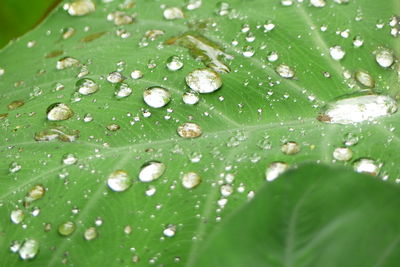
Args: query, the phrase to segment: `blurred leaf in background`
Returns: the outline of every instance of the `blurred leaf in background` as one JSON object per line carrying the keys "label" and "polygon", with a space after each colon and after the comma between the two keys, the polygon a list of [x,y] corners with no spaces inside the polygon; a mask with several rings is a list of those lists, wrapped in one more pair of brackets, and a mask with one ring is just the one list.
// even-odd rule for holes
{"label": "blurred leaf in background", "polygon": [[60,0],[36,0],[32,1],[20,0],[0,0],[0,48],[4,47],[10,40],[19,36],[31,29],[41,21],[46,15]]}

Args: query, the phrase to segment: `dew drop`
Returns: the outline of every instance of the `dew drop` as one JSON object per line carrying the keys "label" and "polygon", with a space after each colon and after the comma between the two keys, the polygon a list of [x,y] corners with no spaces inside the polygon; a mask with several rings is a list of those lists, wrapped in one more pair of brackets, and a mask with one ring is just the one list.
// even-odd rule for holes
{"label": "dew drop", "polygon": [[198,93],[194,92],[186,92],[182,95],[182,99],[184,103],[189,105],[193,105],[198,103],[200,99]]}
{"label": "dew drop", "polygon": [[333,152],[333,158],[339,161],[349,161],[352,157],[353,155],[352,150],[346,147],[338,147],[340,148],[336,148]]}
{"label": "dew drop", "polygon": [[73,67],[79,65],[79,60],[76,59],[72,57],[64,57],[60,59],[59,59],[56,64],[56,69],[61,70]]}
{"label": "dew drop", "polygon": [[185,138],[196,138],[202,135],[202,131],[201,127],[197,124],[188,122],[181,125],[177,128],[177,132],[180,137]]}
{"label": "dew drop", "polygon": [[155,180],[161,177],[165,171],[167,167],[163,163],[155,161],[151,161],[146,163],[141,167],[141,169],[139,173],[139,180],[143,182],[150,182]]}
{"label": "dew drop", "polygon": [[74,16],[81,16],[86,15],[95,11],[95,4],[90,0],[76,0],[72,2],[64,4],[63,8],[67,11],[69,15]]}
{"label": "dew drop", "polygon": [[167,61],[166,65],[169,70],[174,71],[180,70],[183,66],[184,65],[182,61],[179,56],[172,56],[168,58]]}
{"label": "dew drop", "polygon": [[15,210],[11,211],[11,213],[10,217],[11,221],[15,224],[18,224],[22,222],[24,218],[24,212],[22,210],[18,209],[19,210]]}
{"label": "dew drop", "polygon": [[19,250],[19,255],[21,259],[26,260],[32,259],[35,258],[35,257],[39,251],[39,243],[37,240],[33,239],[27,239],[23,244]]}
{"label": "dew drop", "polygon": [[47,108],[47,119],[51,121],[59,121],[66,120],[72,117],[74,113],[70,107],[63,103],[54,103]]}
{"label": "dew drop", "polygon": [[132,181],[127,172],[122,170],[118,170],[113,172],[109,175],[109,176],[107,180],[107,184],[110,189],[116,192],[122,192],[126,190],[132,185]]}
{"label": "dew drop", "polygon": [[376,61],[381,67],[386,68],[391,67],[394,62],[394,57],[393,52],[387,49],[381,48],[376,53]]}
{"label": "dew drop", "polygon": [[98,235],[97,231],[95,227],[90,227],[86,229],[84,233],[84,239],[88,241],[90,241],[96,238]]}
{"label": "dew drop", "polygon": [[159,108],[163,107],[169,103],[171,99],[171,95],[170,91],[164,88],[160,87],[150,87],[144,91],[143,96],[144,102],[149,106],[155,108]]}
{"label": "dew drop", "polygon": [[139,79],[143,77],[143,73],[139,70],[133,70],[131,73],[131,78],[135,80]]}
{"label": "dew drop", "polygon": [[164,18],[168,20],[172,20],[185,18],[184,17],[183,11],[180,8],[176,7],[172,7],[170,8],[166,8],[163,13]]}
{"label": "dew drop", "polygon": [[123,81],[126,78],[119,72],[113,72],[109,73],[106,79],[107,79],[107,81],[113,84],[119,83]]}
{"label": "dew drop", "polygon": [[71,234],[75,231],[76,227],[75,223],[70,221],[66,221],[68,222],[63,223],[58,227],[58,231],[60,235],[65,236],[67,236]]}
{"label": "dew drop", "polygon": [[115,97],[118,99],[124,98],[130,96],[132,93],[132,89],[128,84],[124,83],[118,83],[117,85],[116,83],[115,89],[116,89],[114,93]]}
{"label": "dew drop", "polygon": [[272,162],[267,168],[265,173],[266,179],[269,182],[274,180],[277,178],[289,168],[289,166],[287,163],[283,162]]}
{"label": "dew drop", "polygon": [[295,74],[295,72],[292,68],[287,65],[283,64],[282,64],[278,66],[277,65],[276,70],[277,74],[283,78],[290,79],[294,78]]}
{"label": "dew drop", "polygon": [[197,173],[193,172],[187,172],[189,173],[185,173],[182,178],[182,183],[183,187],[188,188],[186,189],[191,189],[196,187],[197,186],[201,183],[201,178]]}
{"label": "dew drop", "polygon": [[300,153],[300,145],[298,143],[294,142],[290,141],[292,142],[286,142],[286,143],[282,145],[281,149],[282,153],[286,154],[287,155],[293,155],[298,153],[299,151]]}
{"label": "dew drop", "polygon": [[341,46],[337,45],[338,46],[331,47],[330,50],[330,54],[332,58],[332,59],[336,60],[340,60],[344,58],[345,54],[345,52]]}
{"label": "dew drop", "polygon": [[46,190],[45,189],[42,185],[35,185],[30,189],[25,197],[25,204],[28,205],[34,201],[41,199],[44,195]]}
{"label": "dew drop", "polygon": [[356,160],[353,165],[355,171],[361,173],[365,173],[373,175],[378,175],[379,172],[381,167],[381,164],[376,163],[376,161],[368,158],[361,158],[357,160]]}
{"label": "dew drop", "polygon": [[173,237],[176,233],[176,226],[171,224],[167,226],[168,227],[163,230],[163,234],[168,237]]}
{"label": "dew drop", "polygon": [[317,119],[321,121],[327,123],[348,124],[352,124],[367,121],[371,121],[381,117],[390,115],[396,112],[398,107],[396,101],[389,96],[379,95],[362,95],[364,96],[359,96],[340,99],[327,105],[322,113]]}
{"label": "dew drop", "polygon": [[355,78],[357,82],[358,82],[363,86],[370,88],[373,88],[375,85],[375,81],[370,74],[364,71],[357,71],[355,74]]}
{"label": "dew drop", "polygon": [[88,78],[84,78],[79,80],[78,80],[76,84],[76,88],[79,93],[83,95],[89,95],[94,93],[98,91],[99,89],[99,85],[93,80]]}
{"label": "dew drop", "polygon": [[222,85],[222,80],[218,73],[212,70],[208,69],[198,69],[189,73],[186,77],[186,82],[189,87],[193,90],[200,93],[211,93],[219,89]]}

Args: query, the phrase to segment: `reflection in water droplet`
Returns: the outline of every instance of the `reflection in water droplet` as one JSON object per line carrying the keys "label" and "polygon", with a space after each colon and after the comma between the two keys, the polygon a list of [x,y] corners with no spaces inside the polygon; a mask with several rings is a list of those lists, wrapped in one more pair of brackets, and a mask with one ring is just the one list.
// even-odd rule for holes
{"label": "reflection in water droplet", "polygon": [[381,167],[381,164],[379,164],[374,160],[367,158],[361,158],[357,160],[356,160],[353,165],[355,171],[362,173],[365,173],[373,175],[378,175]]}
{"label": "reflection in water droplet", "polygon": [[131,78],[135,80],[139,79],[143,77],[143,73],[139,70],[133,70],[131,73]]}
{"label": "reflection in water droplet", "polygon": [[70,107],[63,103],[54,103],[47,108],[47,119],[51,121],[57,121],[66,120],[72,117],[74,113]]}
{"label": "reflection in water droplet", "polygon": [[184,17],[183,11],[180,8],[176,7],[172,7],[170,8],[166,8],[163,13],[164,18],[168,20],[172,20],[185,18]]}
{"label": "reflection in water droplet", "polygon": [[381,67],[386,68],[391,67],[394,62],[394,56],[392,51],[384,48],[380,48],[376,53],[376,61]]}
{"label": "reflection in water droplet", "polygon": [[67,236],[71,234],[75,231],[76,227],[75,223],[71,222],[72,221],[68,221],[64,223],[63,223],[58,227],[58,231],[60,235],[65,236]]}
{"label": "reflection in water droplet", "polygon": [[113,83],[113,84],[122,82],[125,78],[120,72],[112,72],[108,74],[107,78],[106,78],[108,82]]}
{"label": "reflection in water droplet", "polygon": [[176,226],[171,224],[167,226],[167,228],[163,230],[163,234],[168,237],[173,237],[175,235],[176,231]]}
{"label": "reflection in water droplet", "polygon": [[180,125],[177,130],[178,135],[184,138],[196,138],[200,136],[201,136],[202,132],[201,128],[198,124],[194,123],[185,123],[181,125]]}
{"label": "reflection in water droplet", "polygon": [[364,96],[359,96],[340,99],[327,105],[322,114],[318,118],[320,121],[328,123],[346,124],[350,124],[373,120],[380,117],[390,115],[396,112],[398,107],[396,101],[389,96],[379,95],[362,95]]}
{"label": "reflection in water droplet", "polygon": [[272,162],[267,168],[265,173],[266,179],[269,182],[274,180],[277,178],[289,168],[289,166],[287,163],[283,162]]}
{"label": "reflection in water droplet", "polygon": [[299,151],[300,153],[300,145],[298,143],[294,142],[290,141],[292,142],[286,142],[286,143],[282,145],[281,150],[284,154],[289,155],[293,155],[298,153]]}
{"label": "reflection in water droplet", "polygon": [[84,239],[88,241],[90,241],[96,238],[98,235],[96,228],[92,227],[90,227],[86,229],[84,233]]}
{"label": "reflection in water droplet", "polygon": [[336,148],[333,152],[333,158],[339,161],[349,161],[352,157],[353,155],[352,150],[346,147],[338,147],[340,148]]}
{"label": "reflection in water droplet", "polygon": [[15,173],[21,170],[22,166],[16,162],[12,162],[11,164],[10,162],[9,168],[9,172],[11,173]]}
{"label": "reflection in water droplet", "polygon": [[134,22],[134,20],[133,16],[129,15],[122,11],[116,11],[107,15],[107,20],[109,21],[113,21],[113,23],[117,26],[125,25],[130,24]]}
{"label": "reflection in water droplet", "polygon": [[64,4],[63,8],[67,11],[69,15],[74,16],[81,16],[86,15],[95,11],[95,4],[90,0],[75,0],[70,3],[68,3]]}
{"label": "reflection in water droplet", "polygon": [[183,66],[184,65],[182,61],[179,56],[172,56],[168,58],[167,61],[166,65],[169,70],[174,71],[180,70]]}
{"label": "reflection in water droplet", "polygon": [[127,97],[132,94],[132,90],[130,86],[128,84],[124,83],[117,83],[115,87],[116,90],[115,90],[114,94],[117,99],[119,99]]}
{"label": "reflection in water droplet", "polygon": [[343,142],[345,146],[353,146],[357,144],[358,144],[359,140],[359,138],[356,134],[350,133],[348,133],[344,135],[344,142]]}
{"label": "reflection in water droplet", "polygon": [[357,82],[358,82],[362,85],[369,88],[373,88],[375,86],[375,82],[371,75],[368,73],[364,71],[357,71],[355,74],[355,78]]}
{"label": "reflection in water droplet", "polygon": [[222,85],[222,80],[220,76],[216,72],[209,69],[198,69],[189,73],[186,77],[186,82],[189,87],[193,90],[200,93],[211,93],[219,89]]}
{"label": "reflection in water droplet", "polygon": [[11,213],[10,217],[11,221],[15,224],[18,224],[22,222],[24,218],[24,213],[23,211],[18,209],[19,210],[15,210],[11,211]]}
{"label": "reflection in water droplet", "polygon": [[77,158],[75,154],[70,153],[65,155],[64,154],[62,161],[64,165],[72,165],[76,163],[78,159]]}
{"label": "reflection in water droplet", "polygon": [[26,239],[19,251],[19,255],[21,259],[26,260],[32,259],[36,256],[39,251],[39,243],[37,240],[33,239]]}
{"label": "reflection in water droplet", "polygon": [[143,96],[144,102],[149,106],[155,108],[159,108],[163,107],[169,103],[171,99],[171,93],[167,89],[160,87],[150,87],[144,91]]}
{"label": "reflection in water droplet", "polygon": [[283,78],[290,79],[294,77],[295,75],[295,71],[288,66],[289,65],[282,64],[276,67],[276,71],[280,77],[281,76]]}
{"label": "reflection in water droplet", "polygon": [[83,95],[87,95],[92,94],[98,91],[99,87],[99,85],[93,80],[88,78],[84,78],[77,81],[76,86],[78,92]]}
{"label": "reflection in water droplet", "polygon": [[58,139],[59,140],[63,142],[72,142],[76,140],[79,136],[79,131],[77,130],[73,130],[69,129],[66,127],[62,126],[58,126],[58,127],[51,128],[38,132],[35,133],[34,139],[37,141],[50,141]]}
{"label": "reflection in water droplet", "polygon": [[197,186],[201,183],[201,179],[199,175],[197,173],[193,172],[187,172],[189,173],[185,173],[182,178],[182,183],[183,187],[188,188],[186,189],[191,189]]}
{"label": "reflection in water droplet", "polygon": [[150,182],[155,180],[161,177],[165,171],[166,167],[163,163],[155,161],[151,161],[146,163],[141,167],[141,169],[139,173],[139,180],[143,182]]}
{"label": "reflection in water droplet", "polygon": [[46,190],[45,189],[42,185],[36,185],[30,189],[25,197],[25,204],[26,206],[33,202],[34,201],[41,199],[44,195]]}
{"label": "reflection in water droplet", "polygon": [[108,176],[107,183],[110,189],[116,192],[121,192],[126,190],[132,185],[132,181],[127,172],[122,170],[118,170],[113,172]]}
{"label": "reflection in water droplet", "polygon": [[182,99],[184,103],[189,105],[193,105],[198,103],[200,99],[198,94],[197,93],[192,91],[193,92],[186,92],[182,95]]}

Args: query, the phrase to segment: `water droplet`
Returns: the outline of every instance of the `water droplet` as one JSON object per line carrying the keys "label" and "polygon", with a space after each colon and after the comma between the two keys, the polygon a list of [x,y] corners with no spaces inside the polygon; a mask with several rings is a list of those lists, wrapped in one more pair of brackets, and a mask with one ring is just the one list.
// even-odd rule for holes
{"label": "water droplet", "polygon": [[163,234],[168,237],[173,237],[176,233],[176,226],[171,224],[169,225],[168,225],[166,229],[163,230]]}
{"label": "water droplet", "polygon": [[281,76],[283,78],[290,79],[294,78],[295,74],[295,71],[288,66],[289,65],[282,64],[276,67],[276,71],[280,77]]}
{"label": "water droplet", "polygon": [[163,163],[155,161],[151,161],[146,163],[141,167],[141,169],[139,175],[139,180],[143,182],[150,182],[155,180],[161,177],[165,171],[166,167]]}
{"label": "water droplet", "polygon": [[171,99],[171,93],[167,89],[160,87],[151,87],[147,89],[146,89],[143,94],[143,98],[146,104],[151,107],[155,108],[159,108],[163,107],[169,103]]}
{"label": "water droplet", "polygon": [[337,45],[338,46],[331,47],[330,50],[330,54],[332,58],[332,59],[336,60],[340,60],[344,58],[345,54],[345,52],[341,46]]}
{"label": "water droplet", "polygon": [[134,22],[134,17],[125,13],[126,12],[120,11],[116,11],[107,15],[107,20],[109,21],[113,21],[113,23],[117,26],[125,25],[130,24]]}
{"label": "water droplet", "polygon": [[19,210],[15,210],[11,211],[11,213],[10,217],[11,221],[15,224],[18,224],[22,222],[24,218],[24,213],[23,211],[18,209]]}
{"label": "water droplet", "polygon": [[264,29],[264,32],[268,32],[272,31],[275,27],[276,25],[270,20],[269,20],[263,25]]}
{"label": "water droplet", "polygon": [[60,235],[65,236],[67,236],[71,234],[76,230],[76,226],[74,222],[68,221],[64,223],[63,223],[58,227],[58,231]]}
{"label": "water droplet", "polygon": [[132,94],[132,90],[130,86],[128,84],[124,83],[117,83],[115,89],[116,89],[114,93],[115,97],[119,99],[127,97]]}
{"label": "water droplet", "polygon": [[353,165],[355,171],[361,173],[365,173],[373,175],[378,175],[381,167],[381,164],[379,164],[374,160],[367,158],[361,158],[357,160],[356,160]]}
{"label": "water droplet", "polygon": [[133,70],[131,73],[131,78],[135,80],[139,79],[143,77],[143,73],[139,70]]}
{"label": "water droplet", "polygon": [[345,146],[353,146],[357,144],[358,144],[359,140],[359,138],[356,134],[350,133],[348,133],[344,135],[344,142],[343,142]]}
{"label": "water droplet", "polygon": [[33,202],[34,201],[41,199],[44,195],[46,191],[44,187],[41,185],[36,185],[30,189],[25,197],[25,204],[26,206]]}
{"label": "water droplet", "polygon": [[125,78],[120,72],[112,72],[110,73],[109,73],[106,79],[107,79],[107,81],[114,84],[122,82]]}
{"label": "water droplet", "polygon": [[21,170],[22,166],[16,162],[12,162],[11,164],[10,162],[9,168],[9,172],[11,173],[15,173]]}
{"label": "water droplet", "polygon": [[267,182],[268,181],[272,181],[276,179],[277,178],[289,168],[289,166],[287,163],[283,162],[272,162],[267,168],[265,174]]}
{"label": "water droplet", "polygon": [[71,165],[75,164],[78,160],[75,154],[69,153],[65,155],[64,155],[62,159],[63,164],[66,165]]}
{"label": "water droplet", "polygon": [[86,15],[95,11],[95,4],[90,0],[74,0],[73,2],[64,4],[63,8],[67,11],[69,15],[74,16],[81,16]]}
{"label": "water droplet", "polygon": [[33,239],[26,239],[19,251],[19,255],[21,259],[25,260],[32,259],[36,256],[39,251],[39,243],[37,240]]}
{"label": "water droplet", "polygon": [[197,186],[201,183],[201,178],[197,173],[193,172],[187,172],[189,173],[185,173],[182,178],[182,183],[183,187],[188,188],[186,189],[191,189],[196,187]]}
{"label": "water droplet", "polygon": [[321,122],[343,124],[350,124],[374,120],[380,117],[390,115],[396,112],[398,107],[396,101],[389,96],[379,95],[361,95],[363,96],[358,96],[341,99],[327,105],[324,111],[318,118]]}
{"label": "water droplet", "polygon": [[47,108],[47,119],[51,121],[57,121],[66,120],[72,117],[74,113],[70,107],[63,103],[54,103]]}
{"label": "water droplet", "polygon": [[168,20],[172,20],[185,18],[184,17],[183,11],[180,8],[176,7],[172,7],[170,8],[166,8],[163,13],[164,18]]}
{"label": "water droplet", "polygon": [[51,141],[57,139],[63,142],[72,142],[76,140],[79,136],[79,131],[77,130],[72,130],[64,126],[60,126],[52,128],[51,128],[38,132],[35,133],[34,139],[37,141]]}
{"label": "water droplet", "polygon": [[24,101],[20,100],[15,100],[8,104],[8,106],[7,106],[9,110],[13,110],[18,108],[24,105],[25,103]]}
{"label": "water droplet", "polygon": [[227,197],[231,195],[233,193],[233,189],[232,185],[228,184],[227,184],[220,186],[220,192],[223,197]]}
{"label": "water droplet", "polygon": [[252,57],[255,53],[255,49],[251,46],[245,46],[243,49],[243,53],[242,51],[243,56],[248,58]]}
{"label": "water droplet", "polygon": [[184,103],[189,105],[193,105],[198,103],[200,99],[198,93],[194,92],[186,92],[182,95],[182,99]]}
{"label": "water droplet", "polygon": [[73,36],[76,32],[77,31],[73,28],[69,27],[68,28],[64,28],[62,31],[62,37],[64,40],[68,39]]}
{"label": "water droplet", "polygon": [[76,84],[76,88],[79,93],[83,95],[89,95],[94,93],[98,91],[99,89],[99,85],[93,80],[88,78],[84,78],[79,80],[78,80]]}
{"label": "water droplet", "polygon": [[217,5],[218,11],[217,9],[217,14],[221,16],[224,16],[228,15],[230,11],[230,7],[229,3],[223,2],[218,2]]}
{"label": "water droplet", "polygon": [[96,238],[98,235],[97,231],[95,227],[90,227],[85,230],[84,235],[85,240],[90,241]]}
{"label": "water droplet", "polygon": [[21,246],[21,243],[18,241],[13,241],[10,246],[10,249],[12,253],[17,253],[19,250]]}
{"label": "water droplet", "polygon": [[76,59],[72,57],[64,57],[60,59],[59,59],[56,64],[56,69],[61,70],[73,67],[79,65],[79,60]]}
{"label": "water droplet", "polygon": [[386,68],[391,67],[394,62],[394,57],[393,52],[387,49],[384,48],[380,48],[376,53],[376,61],[381,67]]}
{"label": "water droplet", "polygon": [[270,62],[274,62],[278,60],[279,58],[279,56],[277,52],[273,51],[269,53],[267,57],[267,60]]}
{"label": "water droplet", "polygon": [[202,130],[200,126],[198,124],[194,123],[188,123],[190,122],[182,124],[178,127],[177,132],[180,137],[187,138],[196,138],[202,135]]}
{"label": "water droplet", "polygon": [[333,156],[336,160],[341,161],[349,161],[352,157],[353,155],[352,150],[346,147],[338,147],[340,148],[336,148],[333,152]]}
{"label": "water droplet", "polygon": [[360,36],[355,36],[353,40],[353,43],[354,47],[358,48],[362,46],[363,46],[364,43],[364,39]]}
{"label": "water droplet", "polygon": [[126,190],[132,185],[132,181],[127,172],[122,170],[118,170],[113,172],[108,176],[107,183],[110,189],[116,192],[122,192]]}
{"label": "water droplet", "polygon": [[187,2],[186,9],[190,10],[194,10],[200,7],[201,7],[202,3],[202,0],[188,0]]}
{"label": "water droplet", "polygon": [[368,73],[364,71],[357,71],[355,74],[355,79],[362,85],[369,88],[373,88],[375,86],[375,82],[371,75]]}
{"label": "water droplet", "polygon": [[172,56],[168,58],[167,61],[166,65],[169,70],[174,71],[180,70],[183,66],[184,65],[180,57],[176,56]]}
{"label": "water droplet", "polygon": [[186,82],[189,87],[193,90],[200,93],[211,93],[219,89],[222,85],[222,80],[220,76],[215,71],[208,69],[198,69],[189,73],[186,77]]}
{"label": "water droplet", "polygon": [[286,142],[286,143],[282,145],[281,150],[284,154],[289,155],[293,155],[298,153],[299,151],[300,153],[300,145],[298,143],[290,141],[291,142]]}

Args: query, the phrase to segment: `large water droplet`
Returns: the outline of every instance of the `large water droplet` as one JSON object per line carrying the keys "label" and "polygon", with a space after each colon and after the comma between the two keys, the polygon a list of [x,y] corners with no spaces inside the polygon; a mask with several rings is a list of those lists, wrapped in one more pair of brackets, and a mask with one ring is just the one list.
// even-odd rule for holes
{"label": "large water droplet", "polygon": [[113,84],[122,82],[125,78],[120,72],[112,72],[108,74],[106,79],[107,79],[108,82],[113,83]]}
{"label": "large water droplet", "polygon": [[193,90],[200,93],[211,93],[219,89],[222,85],[222,80],[220,76],[216,72],[209,69],[198,69],[189,73],[186,77],[186,82],[189,87]]}
{"label": "large water droplet", "polygon": [[365,173],[373,175],[378,175],[381,167],[381,164],[378,164],[375,160],[367,158],[361,158],[357,160],[356,160],[353,165],[355,171],[362,173]]}
{"label": "large water droplet", "polygon": [[110,189],[116,192],[121,192],[126,190],[132,185],[132,181],[127,172],[122,170],[118,170],[113,172],[108,176],[107,183]]}
{"label": "large water droplet", "polygon": [[26,239],[19,251],[19,255],[21,259],[26,260],[32,259],[36,256],[39,251],[39,243],[37,240],[33,239]]}
{"label": "large water droplet", "polygon": [[178,135],[184,138],[197,138],[197,137],[201,136],[202,132],[201,128],[198,124],[189,122],[181,125],[177,128],[177,131]]}
{"label": "large water droplet", "polygon": [[160,87],[151,87],[147,89],[146,89],[143,94],[143,98],[146,104],[154,108],[159,108],[163,107],[169,103],[171,99],[171,93],[167,89]]}
{"label": "large water droplet", "polygon": [[127,97],[132,94],[132,89],[128,84],[124,83],[117,83],[115,89],[116,89],[114,93],[115,97],[119,99]]}
{"label": "large water droplet", "polygon": [[327,105],[327,106],[323,112],[318,118],[320,121],[328,123],[349,124],[357,123],[365,121],[370,121],[380,117],[390,115],[396,112],[398,107],[396,102],[392,97],[381,95],[365,95],[361,96],[358,96],[341,99]]}
{"label": "large water droplet", "polygon": [[151,161],[146,163],[141,167],[141,169],[139,173],[139,180],[143,182],[150,182],[155,180],[161,177],[165,171],[166,167],[163,163],[155,161]]}
{"label": "large water droplet", "polygon": [[47,108],[47,119],[51,121],[57,121],[66,120],[72,117],[74,113],[70,107],[63,103],[54,103]]}
{"label": "large water droplet", "polygon": [[64,126],[59,126],[57,127],[51,128],[38,132],[35,133],[34,139],[37,141],[50,141],[58,139],[59,140],[63,142],[72,142],[76,140],[79,136],[79,130],[73,130],[68,128]]}

